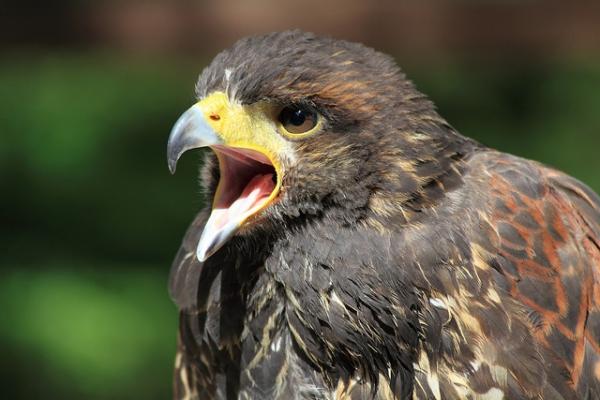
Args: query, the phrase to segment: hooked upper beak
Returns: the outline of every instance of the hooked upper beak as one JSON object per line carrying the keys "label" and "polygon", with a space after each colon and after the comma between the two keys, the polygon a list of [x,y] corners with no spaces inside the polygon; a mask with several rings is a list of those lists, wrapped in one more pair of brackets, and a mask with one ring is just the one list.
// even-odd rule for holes
{"label": "hooked upper beak", "polygon": [[168,164],[171,174],[175,173],[177,163],[182,154],[188,150],[221,144],[224,143],[216,134],[207,122],[200,107],[196,104],[191,107],[181,115],[173,127],[168,140],[167,153]]}

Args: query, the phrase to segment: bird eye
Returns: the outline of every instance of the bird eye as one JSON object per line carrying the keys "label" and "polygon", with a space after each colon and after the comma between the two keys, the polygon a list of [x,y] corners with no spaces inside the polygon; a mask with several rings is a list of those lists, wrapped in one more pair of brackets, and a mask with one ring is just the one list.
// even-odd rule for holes
{"label": "bird eye", "polygon": [[318,117],[315,112],[304,107],[294,105],[283,107],[278,118],[284,129],[288,132],[294,134],[299,134],[308,132],[316,126]]}

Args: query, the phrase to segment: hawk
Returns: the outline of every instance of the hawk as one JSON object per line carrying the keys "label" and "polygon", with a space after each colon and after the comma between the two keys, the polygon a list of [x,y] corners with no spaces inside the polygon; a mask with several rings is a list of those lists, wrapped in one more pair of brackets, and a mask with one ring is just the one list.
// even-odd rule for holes
{"label": "hawk", "polygon": [[210,146],[201,171],[201,184],[211,202],[194,219],[176,256],[170,276],[170,294],[181,311],[174,380],[175,399],[600,399],[600,198],[582,182],[545,165],[491,149],[459,134],[437,113],[432,102],[407,79],[392,58],[362,45],[293,30],[242,39],[216,57],[200,76],[196,86],[197,102],[177,120],[168,141],[168,163],[172,172],[184,151]]}

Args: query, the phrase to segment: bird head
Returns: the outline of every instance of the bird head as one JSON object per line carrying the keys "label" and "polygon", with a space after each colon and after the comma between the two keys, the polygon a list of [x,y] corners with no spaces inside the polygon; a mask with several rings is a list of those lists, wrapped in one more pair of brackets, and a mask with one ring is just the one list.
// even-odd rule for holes
{"label": "bird head", "polygon": [[443,123],[429,101],[414,88],[390,57],[359,44],[322,37],[296,30],[243,39],[218,55],[200,76],[196,87],[197,103],[191,106],[174,125],[168,141],[168,164],[172,173],[181,155],[188,150],[204,147],[212,149],[205,166],[203,182],[212,200],[212,210],[196,249],[199,261],[207,259],[236,234],[242,235],[261,227],[293,224],[314,217],[354,224],[373,208],[373,194],[385,189],[408,199],[426,179],[418,174],[420,165],[427,165],[428,160],[435,160],[437,130],[429,126]]}

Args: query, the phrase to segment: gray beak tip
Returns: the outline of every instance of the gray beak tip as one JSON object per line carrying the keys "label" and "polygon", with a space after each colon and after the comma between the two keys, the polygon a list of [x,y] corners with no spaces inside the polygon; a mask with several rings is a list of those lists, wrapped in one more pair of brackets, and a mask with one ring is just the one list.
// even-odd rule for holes
{"label": "gray beak tip", "polygon": [[175,124],[170,134],[167,149],[167,157],[169,170],[173,175],[176,170],[177,161],[184,152],[188,150],[222,143],[220,139],[207,122],[200,108],[196,106],[192,106],[181,116]]}

